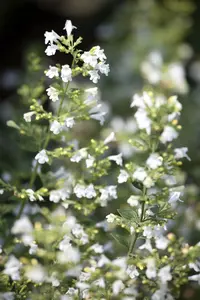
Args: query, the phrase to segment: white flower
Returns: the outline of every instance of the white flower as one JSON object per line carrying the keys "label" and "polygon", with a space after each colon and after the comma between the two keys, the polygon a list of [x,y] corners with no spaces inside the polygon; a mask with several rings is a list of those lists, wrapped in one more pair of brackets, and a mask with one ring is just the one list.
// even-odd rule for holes
{"label": "white flower", "polygon": [[115,133],[113,132],[112,131],[104,141],[104,144],[107,144],[113,141],[116,141]]}
{"label": "white flower", "polygon": [[155,239],[156,248],[158,249],[165,250],[167,247],[169,243],[169,241],[166,237],[162,236],[160,237],[159,237]]}
{"label": "white flower", "polygon": [[32,224],[28,218],[29,217],[24,216],[23,215],[20,219],[16,220],[11,230],[12,233],[14,234],[18,234],[31,233],[33,230],[33,228]]}
{"label": "white flower", "polygon": [[59,100],[59,96],[58,98],[59,94],[59,91],[55,88],[51,86],[47,89],[46,88],[47,94],[52,101],[55,102]]}
{"label": "white flower", "polygon": [[143,182],[143,183],[146,188],[150,188],[155,185],[155,184],[151,177],[149,176],[147,176]]}
{"label": "white flower", "polygon": [[45,52],[47,56],[50,56],[55,55],[56,51],[58,50],[58,46],[53,44],[51,45],[50,45],[46,48]]}
{"label": "white flower", "polygon": [[35,157],[35,159],[39,162],[37,163],[43,164],[49,161],[49,159],[46,153],[46,149],[45,151],[44,149],[40,151]]}
{"label": "white flower", "polygon": [[81,148],[83,149],[80,149],[72,156],[70,160],[73,162],[79,163],[77,162],[79,162],[83,159],[87,157],[87,152],[86,148]]}
{"label": "white flower", "polygon": [[69,117],[65,119],[65,126],[68,128],[72,128],[74,125],[75,124],[74,117]]}
{"label": "white flower", "polygon": [[66,291],[66,295],[74,296],[78,295],[78,289],[73,288],[69,288],[67,292]]}
{"label": "white flower", "polygon": [[118,183],[122,183],[127,182],[127,181],[129,177],[128,173],[124,170],[120,170],[120,173],[118,177]]}
{"label": "white flower", "polygon": [[94,83],[96,84],[100,78],[100,77],[97,70],[90,70],[92,71],[88,71],[88,73],[90,76],[90,80]]}
{"label": "white flower", "polygon": [[59,134],[62,130],[63,129],[63,125],[61,124],[56,120],[55,120],[51,123],[50,130],[51,131],[56,135]]}
{"label": "white flower", "polygon": [[136,267],[132,265],[129,265],[126,271],[126,273],[131,277],[129,278],[134,279],[139,276],[139,273]]}
{"label": "white flower", "polygon": [[72,81],[72,71],[69,65],[65,64],[67,65],[63,65],[61,71],[61,77],[63,81],[63,82],[67,82]]}
{"label": "white flower", "polygon": [[25,276],[30,280],[34,282],[39,283],[44,282],[46,278],[46,273],[44,268],[39,264],[37,265],[32,267],[26,271]]}
{"label": "white flower", "polygon": [[89,155],[88,154],[88,158],[86,160],[86,166],[87,168],[91,168],[93,165],[95,161],[95,158],[93,156]]}
{"label": "white flower", "polygon": [[145,106],[143,97],[138,95],[139,94],[134,94],[133,96],[133,100],[130,106],[131,108],[134,107],[145,108]]}
{"label": "white flower", "polygon": [[72,229],[72,234],[81,241],[82,244],[84,244],[88,243],[88,235],[84,232],[83,228],[80,224],[76,224]]}
{"label": "white flower", "polygon": [[173,127],[169,126],[165,126],[164,130],[161,135],[160,138],[161,142],[165,144],[165,143],[170,142],[178,137],[178,133]]}
{"label": "white flower", "polygon": [[200,274],[194,274],[196,275],[189,276],[188,279],[193,281],[197,281],[200,286]]}
{"label": "white flower", "polygon": [[38,246],[33,240],[30,244],[29,253],[31,255],[35,254],[37,252]]}
{"label": "white flower", "polygon": [[63,239],[59,244],[59,249],[64,252],[67,252],[70,247],[71,247],[71,242],[69,241],[71,241],[70,237],[69,237],[65,235]]}
{"label": "white flower", "polygon": [[100,125],[103,125],[105,121],[105,116],[106,112],[99,112],[97,113],[91,114],[90,116],[91,118],[96,120],[100,122]]}
{"label": "white flower", "polygon": [[104,50],[99,47],[101,46],[96,46],[91,49],[93,50],[94,48],[94,54],[97,56],[100,61],[102,61],[106,60],[106,57],[104,53]]}
{"label": "white flower", "polygon": [[20,272],[21,265],[20,261],[14,256],[10,256],[8,260],[5,265],[5,269],[4,269],[3,273],[11,277],[13,281],[14,280],[20,280],[20,275],[19,270]]}
{"label": "white flower", "polygon": [[44,35],[45,37],[45,44],[48,44],[50,41],[50,44],[53,44],[54,42],[58,42],[57,41],[60,37],[56,32],[52,30],[51,32],[46,31]]}
{"label": "white flower", "polygon": [[90,184],[90,185],[86,187],[85,192],[85,197],[89,199],[96,197],[96,192],[93,185],[94,184]]}
{"label": "white flower", "polygon": [[144,236],[149,239],[153,237],[154,235],[154,230],[149,226],[144,226],[143,231],[143,236]]}
{"label": "white flower", "polygon": [[27,189],[26,192],[28,196],[30,201],[36,201],[36,198],[34,194],[35,194],[33,190],[31,189]]}
{"label": "white flower", "polygon": [[152,169],[155,169],[162,165],[163,159],[158,153],[152,153],[149,157],[146,162],[147,166]]}
{"label": "white flower", "polygon": [[169,198],[168,202],[171,204],[173,204],[177,202],[178,201],[182,201],[180,200],[181,192],[177,191],[174,192],[171,192]]}
{"label": "white flower", "polygon": [[103,246],[99,244],[93,244],[95,245],[91,246],[91,249],[96,253],[100,254],[104,252]]}
{"label": "white flower", "polygon": [[117,165],[123,166],[122,165],[123,161],[122,160],[122,153],[119,153],[121,154],[109,156],[108,159],[112,161],[115,161]]}
{"label": "white flower", "polygon": [[139,167],[134,171],[133,175],[133,179],[140,180],[138,181],[143,181],[147,176],[147,174],[144,168],[140,167]]}
{"label": "white flower", "polygon": [[110,64],[105,64],[101,62],[97,64],[97,68],[101,73],[106,75],[107,77],[110,70],[109,65]]}
{"label": "white flower", "polygon": [[172,276],[170,272],[171,268],[168,264],[167,266],[164,267],[159,270],[158,274],[158,278],[159,278],[161,282],[165,284],[166,282],[171,280],[172,278]]}
{"label": "white flower", "polygon": [[68,38],[71,34],[72,30],[78,28],[75,26],[73,26],[71,20],[67,20],[63,29],[65,29],[67,33]]}
{"label": "white flower", "polygon": [[4,192],[4,190],[2,189],[0,189],[0,194],[1,196]]}
{"label": "white flower", "polygon": [[123,280],[116,280],[112,285],[113,296],[114,295],[119,295],[119,293],[123,290],[125,286],[122,281]]}
{"label": "white flower", "polygon": [[150,252],[154,251],[153,250],[150,239],[148,238],[147,238],[144,244],[142,244],[139,248],[139,249],[144,250],[144,249],[149,251]]}
{"label": "white flower", "polygon": [[23,117],[26,122],[31,122],[31,117],[36,113],[33,111],[25,113],[24,113]]}
{"label": "white flower", "polygon": [[49,66],[49,70],[46,72],[46,76],[52,79],[53,78],[55,77],[59,77],[59,69],[57,67],[53,66]]}
{"label": "white flower", "polygon": [[140,197],[138,196],[133,195],[129,197],[127,201],[128,204],[133,207],[136,206],[136,208],[139,204],[139,201],[138,201]]}
{"label": "white flower", "polygon": [[74,188],[74,192],[78,198],[86,197],[85,196],[85,186],[80,184],[76,184],[76,186]]}
{"label": "white flower", "polygon": [[57,252],[57,257],[58,263],[63,264],[70,263],[68,262],[77,263],[80,261],[80,253],[78,249],[74,247],[69,247],[67,252],[62,252],[64,251]]}
{"label": "white flower", "polygon": [[116,216],[115,215],[111,213],[112,214],[107,215],[106,218],[108,223],[113,223],[116,218]]}
{"label": "white flower", "polygon": [[94,68],[95,68],[97,64],[97,60],[98,58],[97,56],[92,54],[89,52],[85,52],[81,55],[81,59],[85,62],[84,63],[89,65],[93,67]]}
{"label": "white flower", "polygon": [[137,124],[140,130],[141,129],[145,129],[148,135],[150,135],[151,131],[151,120],[148,118],[147,113],[144,109],[139,108],[137,112],[136,112],[134,116],[135,116]]}
{"label": "white flower", "polygon": [[105,288],[105,282],[103,278],[100,278],[96,280],[93,282],[94,285],[102,288]]}
{"label": "white flower", "polygon": [[149,258],[145,261],[147,261],[147,266],[146,275],[148,279],[151,279],[156,277],[156,272],[157,274],[156,269],[155,259],[153,258]]}
{"label": "white flower", "polygon": [[175,155],[175,159],[180,159],[186,157],[189,161],[191,160],[189,156],[187,155],[188,149],[187,147],[181,147],[183,148],[178,148],[174,149]]}

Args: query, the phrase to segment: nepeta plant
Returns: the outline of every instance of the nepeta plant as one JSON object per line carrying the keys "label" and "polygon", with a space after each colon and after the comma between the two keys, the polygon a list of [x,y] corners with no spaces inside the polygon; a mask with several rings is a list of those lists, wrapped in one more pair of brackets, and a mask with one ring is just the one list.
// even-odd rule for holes
{"label": "nepeta plant", "polygon": [[[96,87],[78,88],[74,80],[78,76],[89,76],[92,83],[97,83],[101,73],[108,76],[109,69],[104,52],[99,46],[93,47],[90,51],[84,52],[78,49],[82,38],[75,40],[71,32],[75,28],[69,20],[65,23],[66,36],[60,36],[53,31],[45,33],[46,53],[49,57],[59,51],[72,56],[72,64],[50,66],[45,74],[49,79],[50,85],[46,90],[51,106],[48,112],[45,108],[47,97],[43,96],[38,99],[31,99],[30,107],[19,124],[9,121],[8,125],[15,128],[20,135],[27,137],[32,145],[33,159],[29,180],[19,178],[11,184],[0,179],[2,201],[11,201],[12,211],[4,212],[5,227],[1,240],[1,299],[53,299],[57,300],[84,299],[148,299],[157,300],[178,298],[180,291],[180,287],[190,280],[199,281],[200,275],[200,266],[198,260],[199,245],[190,246],[170,232],[171,220],[175,217],[177,208],[181,203],[182,188],[178,187],[175,176],[182,158],[190,159],[187,153],[187,147],[173,149],[173,141],[178,137],[180,128],[178,121],[182,107],[175,95],[169,98],[147,91],[140,95],[134,95],[131,108],[136,110],[134,115],[137,125],[136,133],[127,141],[137,152],[137,161],[124,161],[121,153],[112,155],[110,145],[117,144],[117,140],[113,131],[105,140],[74,139],[80,129],[93,119],[103,125],[105,116],[99,101]],[[107,206],[112,210],[111,200],[117,201],[122,185],[130,196],[122,201],[121,208],[107,215]],[[116,240],[124,246],[124,250],[119,250]]]}

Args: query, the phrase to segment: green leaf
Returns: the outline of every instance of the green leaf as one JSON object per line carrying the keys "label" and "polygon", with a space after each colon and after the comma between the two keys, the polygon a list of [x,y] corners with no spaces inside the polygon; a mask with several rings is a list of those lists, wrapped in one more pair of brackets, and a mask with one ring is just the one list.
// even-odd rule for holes
{"label": "green leaf", "polygon": [[118,213],[125,219],[128,220],[132,220],[136,222],[139,222],[139,218],[137,212],[132,209],[128,209],[129,208],[125,209],[118,209]]}
{"label": "green leaf", "polygon": [[124,237],[125,236],[118,235],[120,234],[114,233],[115,234],[112,233],[111,235],[116,241],[122,245],[127,248],[129,247],[128,242]]}

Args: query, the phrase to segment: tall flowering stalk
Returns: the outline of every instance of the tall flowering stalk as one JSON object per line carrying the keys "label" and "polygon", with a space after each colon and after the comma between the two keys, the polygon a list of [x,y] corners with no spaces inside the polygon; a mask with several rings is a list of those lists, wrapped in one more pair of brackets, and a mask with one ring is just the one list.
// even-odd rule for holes
{"label": "tall flowering stalk", "polygon": [[[72,56],[72,65],[51,65],[45,73],[51,85],[46,90],[51,107],[49,111],[45,110],[45,101],[47,97],[32,100],[29,111],[24,114],[23,121],[19,125],[9,120],[8,125],[18,130],[19,134],[30,139],[34,160],[33,158],[30,180],[16,180],[13,184],[0,180],[2,199],[12,201],[12,209],[5,216],[9,222],[3,233],[1,241],[1,299],[57,299],[61,300],[80,299],[150,299],[154,300],[165,299],[174,299],[179,296],[180,288],[190,280],[199,281],[200,273],[198,258],[199,245],[190,247],[168,230],[171,220],[175,217],[178,204],[182,201],[182,188],[178,186],[175,175],[182,158],[190,159],[187,153],[187,148],[173,148],[172,144],[177,137],[181,128],[178,121],[182,107],[175,96],[168,98],[145,91],[142,95],[134,95],[130,108],[137,109],[134,116],[137,126],[134,136],[128,141],[137,153],[137,161],[124,162],[121,152],[113,155],[109,146],[113,142],[117,143],[114,131],[105,139],[101,141],[81,139],[75,139],[81,127],[89,121],[97,121],[103,126],[105,115],[98,100],[97,87],[79,89],[75,83],[75,77],[80,76],[88,77],[95,85],[102,74],[108,75],[109,69],[104,52],[98,45],[89,51],[84,52],[78,49],[81,39],[74,40],[72,33],[75,28],[68,19],[64,28],[66,35],[61,37],[53,31],[45,33],[46,54],[50,56],[59,51]],[[130,194],[117,213],[113,212],[106,216],[108,203],[119,197],[121,185],[125,185]],[[124,252],[119,250],[110,234],[111,232],[116,241],[124,245]],[[112,170],[113,163],[118,167],[118,175]]]}

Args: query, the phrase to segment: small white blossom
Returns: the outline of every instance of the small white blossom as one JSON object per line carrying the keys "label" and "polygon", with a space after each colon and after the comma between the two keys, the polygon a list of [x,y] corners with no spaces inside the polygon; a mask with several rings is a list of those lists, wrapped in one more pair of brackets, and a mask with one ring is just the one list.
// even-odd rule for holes
{"label": "small white blossom", "polygon": [[74,117],[69,117],[65,119],[65,126],[68,128],[72,128],[74,125],[75,124]]}
{"label": "small white blossom", "polygon": [[153,237],[154,235],[154,230],[149,226],[144,226],[143,231],[143,236],[144,236],[149,239]]}
{"label": "small white blossom", "polygon": [[25,276],[30,280],[34,282],[39,283],[44,282],[46,278],[46,274],[45,270],[42,266],[38,264],[38,265],[32,267],[26,271]]}
{"label": "small white blossom", "polygon": [[144,244],[142,244],[139,248],[139,249],[144,250],[148,250],[150,252],[154,251],[153,250],[150,239],[148,238],[147,238]]}
{"label": "small white blossom", "polygon": [[155,278],[157,274],[155,260],[154,258],[149,258],[145,261],[147,261],[147,266],[146,275],[148,279],[150,279]]}
{"label": "small white blossom", "polygon": [[71,246],[71,241],[70,237],[69,237],[65,235],[63,239],[59,244],[59,249],[64,252],[67,252],[68,250]]}
{"label": "small white blossom", "polygon": [[34,191],[31,189],[27,189],[26,192],[28,196],[30,201],[36,201],[36,197]]}
{"label": "small white blossom", "polygon": [[36,113],[33,111],[25,113],[24,113],[23,117],[26,122],[31,122],[31,117]]}
{"label": "small white blossom", "polygon": [[90,80],[94,83],[96,84],[100,78],[100,77],[97,70],[92,70],[87,73],[90,75]]}
{"label": "small white blossom", "polygon": [[155,239],[156,248],[158,249],[165,250],[167,247],[169,243],[169,241],[166,237],[162,236],[160,237]]}
{"label": "small white blossom", "polygon": [[79,295],[78,294],[78,289],[73,288],[69,288],[67,292],[66,291],[66,295],[73,296]]}
{"label": "small white blossom", "polygon": [[72,81],[72,71],[69,65],[65,64],[67,65],[63,65],[61,71],[61,77],[64,83],[65,81],[66,83],[70,81]]}
{"label": "small white blossom", "polygon": [[49,70],[46,72],[46,76],[52,79],[53,78],[55,77],[59,77],[59,69],[57,67],[53,66],[49,66]]}
{"label": "small white blossom", "polygon": [[52,30],[51,32],[46,31],[44,35],[45,37],[45,44],[48,44],[50,41],[50,44],[53,44],[54,42],[58,42],[57,41],[60,37],[56,32]]}
{"label": "small white blossom", "polygon": [[109,156],[108,159],[112,161],[115,161],[117,165],[123,166],[122,165],[123,161],[122,160],[122,153],[119,153],[121,154]]}
{"label": "small white blossom", "polygon": [[79,163],[77,162],[79,162],[83,159],[87,157],[87,152],[86,148],[81,148],[83,149],[80,149],[72,156],[70,160],[73,162]]}
{"label": "small white blossom", "polygon": [[109,65],[110,64],[105,64],[101,62],[97,64],[97,68],[101,73],[106,75],[107,77],[110,70]]}
{"label": "small white blossom", "polygon": [[172,279],[172,276],[170,270],[171,272],[171,267],[168,265],[164,267],[159,270],[158,274],[158,278],[159,278],[161,282],[165,284],[166,283]]}
{"label": "small white blossom", "polygon": [[152,169],[155,169],[162,165],[163,159],[160,155],[156,153],[152,153],[149,157],[146,162],[147,166]]}
{"label": "small white blossom", "polygon": [[106,218],[108,223],[113,223],[116,218],[116,216],[115,215],[111,213],[112,214],[107,215]]}
{"label": "small white blossom", "polygon": [[175,159],[181,159],[185,157],[190,161],[191,160],[189,156],[187,155],[188,149],[187,147],[181,147],[183,148],[178,148],[174,149],[175,155]]}
{"label": "small white blossom", "polygon": [[93,48],[91,49],[94,49],[94,53],[98,58],[101,62],[102,61],[106,60],[106,55],[104,54],[104,50],[99,47],[101,46],[96,46]]}
{"label": "small white blossom", "polygon": [[14,234],[18,234],[31,233],[33,230],[33,228],[32,224],[28,218],[29,217],[24,216],[23,215],[20,219],[16,220],[11,230],[12,233]]}
{"label": "small white blossom", "polygon": [[1,196],[4,192],[4,190],[2,189],[0,189],[0,194]]}
{"label": "small white blossom", "polygon": [[147,176],[147,174],[144,168],[140,167],[139,167],[134,171],[133,175],[133,179],[140,180],[138,181],[143,181]]}
{"label": "small white blossom", "polygon": [[20,273],[19,273],[21,268],[21,264],[19,260],[14,256],[10,256],[8,260],[5,265],[5,269],[4,269],[3,273],[11,277],[13,281],[14,280],[20,280]]}
{"label": "small white blossom", "polygon": [[200,274],[194,274],[196,275],[189,276],[188,279],[193,281],[197,281],[200,286]]}
{"label": "small white blossom", "polygon": [[90,116],[91,118],[96,120],[100,122],[100,125],[103,125],[105,121],[105,116],[106,112],[99,112],[97,113],[91,114]]}
{"label": "small white blossom", "polygon": [[140,130],[141,129],[145,129],[148,135],[150,135],[151,131],[151,121],[147,115],[147,112],[146,111],[142,109],[137,109],[139,110],[135,113],[134,117],[135,116],[137,124]]}
{"label": "small white blossom", "polygon": [[127,201],[128,204],[133,207],[137,207],[139,204],[139,198],[141,197],[133,195],[129,197]]}
{"label": "small white blossom", "polygon": [[94,184],[90,184],[90,185],[86,187],[85,192],[85,197],[89,199],[96,197],[96,192],[93,185]]}
{"label": "small white blossom", "polygon": [[131,277],[129,278],[134,279],[139,276],[139,273],[136,267],[132,265],[129,265],[126,271],[126,273]]}
{"label": "small white blossom", "polygon": [[50,56],[55,55],[56,51],[58,50],[58,46],[53,44],[51,45],[50,45],[46,48],[45,52],[47,56]]}
{"label": "small white blossom", "polygon": [[147,176],[143,182],[143,183],[146,188],[150,188],[155,185],[155,183],[150,176]]}
{"label": "small white blossom", "polygon": [[88,154],[88,158],[86,160],[86,166],[87,168],[91,168],[93,165],[95,161],[95,158],[93,156],[89,155]]}
{"label": "small white blossom", "polygon": [[171,142],[178,137],[178,133],[173,127],[169,126],[165,126],[164,130],[161,135],[160,138],[161,142],[165,144],[165,143],[170,142]]}
{"label": "small white blossom", "polygon": [[73,26],[71,20],[67,20],[63,29],[65,29],[67,33],[68,38],[71,34],[72,30],[78,28],[75,26]]}
{"label": "small white blossom", "polygon": [[53,134],[57,135],[58,134],[62,131],[63,127],[62,123],[61,125],[57,120],[55,120],[51,123],[50,130],[52,133],[53,131]]}
{"label": "small white blossom", "polygon": [[97,56],[90,53],[90,52],[87,51],[85,52],[81,55],[81,59],[85,62],[84,63],[89,65],[93,67],[94,68],[96,67],[98,58]]}
{"label": "small white blossom", "polygon": [[178,201],[182,201],[180,200],[181,192],[177,191],[174,192],[171,192],[169,198],[168,202],[171,204],[173,204],[177,202]]}
{"label": "small white blossom", "polygon": [[123,290],[125,286],[122,281],[123,280],[117,280],[113,282],[112,287],[113,295],[119,295],[119,293]]}
{"label": "small white blossom", "polygon": [[99,244],[93,244],[95,245],[91,246],[91,249],[96,253],[100,254],[104,252],[103,246]]}
{"label": "small white blossom", "polygon": [[111,142],[116,141],[115,133],[113,132],[112,131],[104,141],[104,144],[107,144]]}
{"label": "small white blossom", "polygon": [[120,170],[120,174],[118,176],[118,183],[122,183],[127,182],[128,178],[129,178],[129,174],[124,170]]}
{"label": "small white blossom", "polygon": [[38,247],[38,245],[33,241],[30,243],[29,254],[32,255],[36,254]]}
{"label": "small white blossom", "polygon": [[59,100],[59,91],[55,88],[51,86],[47,89],[46,89],[48,97],[49,95],[50,101],[51,99],[54,103],[55,102]]}
{"label": "small white blossom", "polygon": [[78,198],[86,197],[85,196],[85,186],[80,184],[76,184],[76,186],[74,188],[74,192]]}
{"label": "small white blossom", "polygon": [[40,151],[35,157],[35,159],[39,162],[37,163],[43,164],[49,161],[49,159],[46,153],[46,149],[45,151],[44,149]]}

